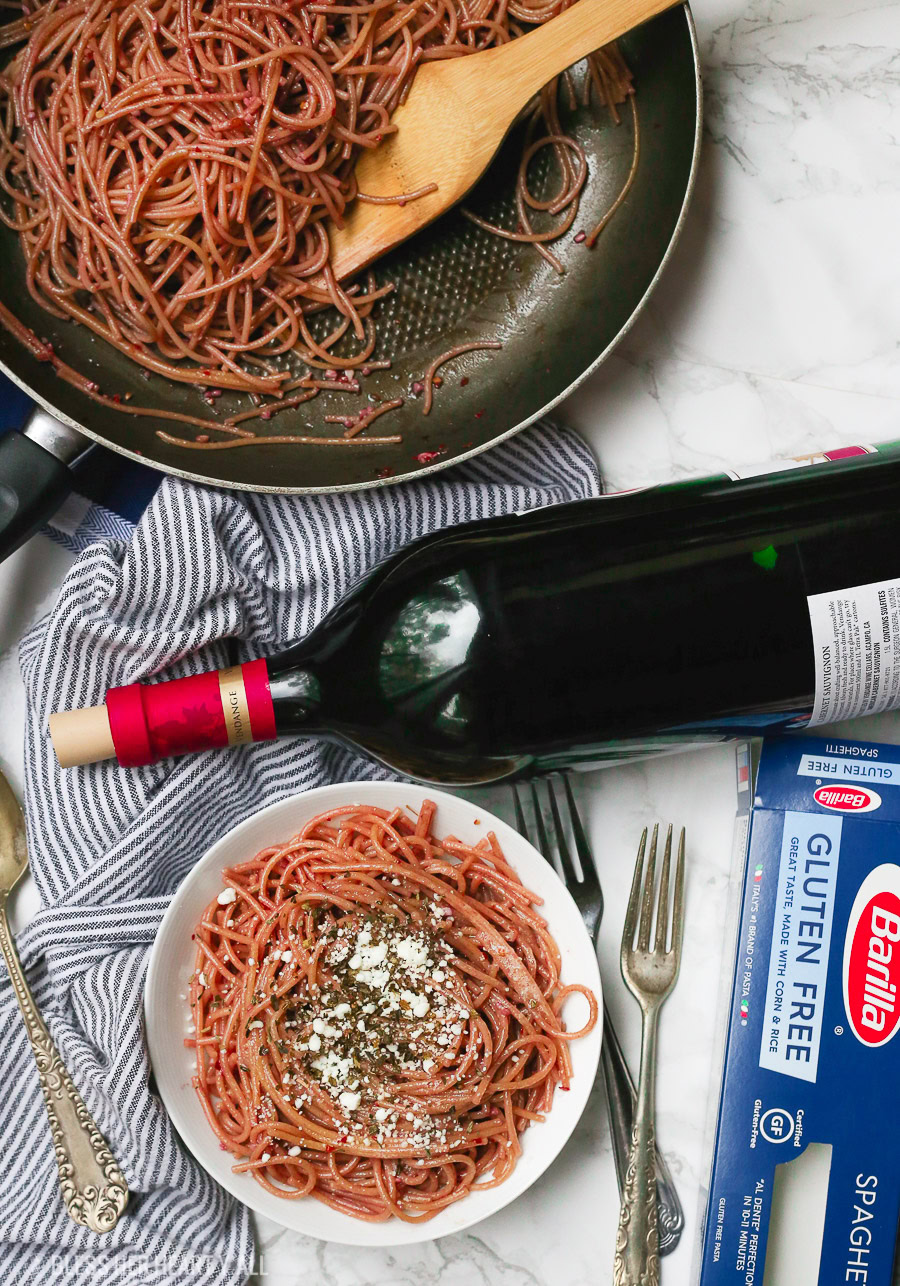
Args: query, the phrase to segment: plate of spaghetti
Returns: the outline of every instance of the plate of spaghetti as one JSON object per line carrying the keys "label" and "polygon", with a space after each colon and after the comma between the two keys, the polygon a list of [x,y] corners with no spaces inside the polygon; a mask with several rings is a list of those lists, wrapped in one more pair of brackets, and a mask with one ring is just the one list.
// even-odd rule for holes
{"label": "plate of spaghetti", "polygon": [[421,787],[379,782],[326,786],[269,806],[234,828],[201,858],[172,900],[153,946],[145,990],[146,1033],[159,1092],[186,1146],[218,1182],[250,1207],[299,1232],[346,1244],[387,1245],[415,1242],[459,1231],[503,1208],[543,1174],[574,1130],[591,1090],[599,1058],[601,989],[595,954],[576,906],[548,862],[510,827],[465,800]]}

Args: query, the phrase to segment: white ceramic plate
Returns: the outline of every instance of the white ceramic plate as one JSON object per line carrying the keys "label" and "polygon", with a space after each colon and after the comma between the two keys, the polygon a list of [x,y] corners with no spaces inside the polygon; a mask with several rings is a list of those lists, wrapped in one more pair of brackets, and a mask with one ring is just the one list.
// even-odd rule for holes
{"label": "white ceramic plate", "polygon": [[[416,811],[426,797],[438,803],[434,832],[474,843],[493,828],[506,855],[525,885],[543,898],[542,910],[562,954],[562,981],[588,984],[602,1004],[600,979],[594,950],[573,900],[549,864],[516,831],[481,808],[442,792],[417,786],[380,782],[342,784],[318,788],[264,808],[231,830],[202,857],[178,889],[163,920],[151,954],[145,988],[145,1019],[149,1051],[160,1095],[180,1135],[199,1163],[225,1188],[251,1208],[289,1228],[322,1239],[351,1245],[393,1245],[414,1243],[461,1231],[506,1206],[545,1171],[573,1132],[586,1103],[598,1067],[602,1025],[599,1021],[591,1033],[572,1043],[573,1078],[570,1092],[557,1092],[546,1122],[528,1129],[522,1137],[523,1154],[509,1179],[494,1189],[473,1193],[421,1225],[394,1220],[370,1224],[335,1211],[313,1198],[289,1200],[271,1196],[249,1175],[232,1173],[233,1158],[219,1147],[191,1084],[195,1054],[182,1043],[188,1033],[189,1011],[185,999],[195,958],[191,935],[205,907],[222,887],[222,868],[248,859],[264,846],[287,840],[315,814],[346,804],[369,803],[388,808],[404,804]],[[584,1000],[573,996],[567,1016],[570,1027],[582,1025]]]}

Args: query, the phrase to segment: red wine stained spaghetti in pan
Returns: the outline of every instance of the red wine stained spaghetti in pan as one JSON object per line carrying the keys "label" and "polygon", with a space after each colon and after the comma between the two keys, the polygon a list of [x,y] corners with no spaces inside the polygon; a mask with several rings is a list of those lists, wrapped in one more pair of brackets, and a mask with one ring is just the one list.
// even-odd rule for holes
{"label": "red wine stained spaghetti in pan", "polygon": [[[378,304],[393,288],[370,273],[355,282],[338,282],[330,268],[328,229],[358,197],[353,169],[359,148],[374,148],[393,128],[391,114],[410,89],[417,67],[425,61],[462,56],[506,41],[565,9],[567,0],[529,5],[519,0],[379,0],[354,4],[292,0],[49,0],[35,8],[1,30],[0,43],[19,50],[0,78],[0,216],[16,233],[27,264],[27,288],[46,311],[87,327],[150,373],[199,387],[211,416],[169,414],[203,433],[163,440],[212,450],[266,440],[262,421],[318,396],[321,377],[365,378],[378,362]],[[504,238],[529,242],[560,272],[552,242],[572,228],[589,172],[584,149],[564,128],[559,111],[576,106],[575,85],[568,73],[542,90],[525,127],[512,227],[495,226],[474,213],[468,217]],[[634,162],[614,208],[622,202],[636,174],[639,137],[630,73],[616,45],[592,54],[580,96],[615,115],[627,100],[633,122]],[[559,178],[556,190],[540,196],[529,183],[535,165],[549,149]],[[216,401],[225,391],[247,394],[254,403],[229,416],[215,417]],[[364,416],[331,440],[337,445],[363,445],[369,440]],[[154,412],[96,390],[90,394],[132,416]],[[275,433],[271,441],[306,441],[305,434]],[[590,246],[600,227],[583,237]]]}
{"label": "red wine stained spaghetti in pan", "polygon": [[[560,985],[560,953],[531,895],[508,864],[493,833],[474,846],[433,835],[434,805],[426,801],[414,822],[404,810],[351,805],[315,816],[294,838],[224,872],[224,887],[196,925],[196,968],[190,988],[197,1089],[207,1118],[222,1144],[268,1192],[291,1199],[312,1195],[336,1210],[366,1220],[424,1221],[477,1189],[500,1185],[517,1164],[521,1132],[544,1121],[557,1089],[568,1090],[571,1071],[568,1042],[591,1030],[597,1019],[597,999],[584,985]],[[574,992],[587,999],[587,1019],[580,1031],[566,1031],[560,1008]]]}

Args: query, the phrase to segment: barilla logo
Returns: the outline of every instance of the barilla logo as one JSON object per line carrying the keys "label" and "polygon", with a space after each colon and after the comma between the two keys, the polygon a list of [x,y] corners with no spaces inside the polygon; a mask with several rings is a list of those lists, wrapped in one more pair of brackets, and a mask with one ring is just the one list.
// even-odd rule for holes
{"label": "barilla logo", "polygon": [[862,787],[850,787],[834,785],[823,785],[814,792],[814,799],[821,806],[838,812],[870,812],[880,807],[882,800],[878,792]]}
{"label": "barilla logo", "polygon": [[900,865],[884,864],[871,871],[856,894],[846,932],[843,963],[843,987],[845,1011],[854,1034],[860,1042],[871,1047],[883,1045],[895,1035],[900,1021],[898,986],[900,982]]}

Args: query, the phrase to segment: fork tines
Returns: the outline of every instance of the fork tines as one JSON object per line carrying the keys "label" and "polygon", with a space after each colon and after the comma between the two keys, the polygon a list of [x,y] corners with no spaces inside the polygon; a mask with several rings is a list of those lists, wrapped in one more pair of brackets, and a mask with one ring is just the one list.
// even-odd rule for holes
{"label": "fork tines", "polygon": [[685,831],[680,829],[671,913],[671,935],[669,929],[671,863],[673,826],[668,826],[660,874],[657,882],[657,848],[659,827],[657,823],[653,829],[648,855],[647,850],[648,831],[645,827],[641,838],[623,930],[622,949],[623,972],[633,965],[637,956],[648,956],[651,951],[651,936],[655,919],[654,955],[678,966],[683,934],[683,899]]}

